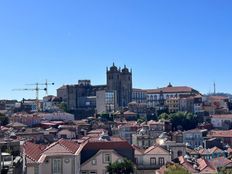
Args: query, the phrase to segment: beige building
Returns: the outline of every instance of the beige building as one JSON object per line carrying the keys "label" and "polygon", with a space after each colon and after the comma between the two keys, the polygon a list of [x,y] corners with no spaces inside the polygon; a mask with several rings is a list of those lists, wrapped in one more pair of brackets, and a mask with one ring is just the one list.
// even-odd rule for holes
{"label": "beige building", "polygon": [[117,161],[122,161],[123,159],[124,158],[115,151],[113,150],[99,150],[96,154],[81,165],[81,174],[106,174],[106,167],[110,164],[108,163],[113,163]]}
{"label": "beige building", "polygon": [[179,98],[175,97],[170,98],[166,99],[165,104],[167,106],[170,113],[178,112],[179,110]]}
{"label": "beige building", "polygon": [[135,150],[135,156],[137,168],[139,173],[153,174],[155,169],[159,169],[162,166],[169,162],[171,162],[171,155],[168,151],[163,148],[159,146],[154,145],[150,147],[145,150],[137,146],[133,145],[133,146]]}
{"label": "beige building", "polygon": [[80,154],[79,156],[80,145],[74,142],[65,140],[60,140],[48,146],[35,144],[28,142],[25,143],[23,147],[24,168],[24,172],[27,174],[80,174]]}

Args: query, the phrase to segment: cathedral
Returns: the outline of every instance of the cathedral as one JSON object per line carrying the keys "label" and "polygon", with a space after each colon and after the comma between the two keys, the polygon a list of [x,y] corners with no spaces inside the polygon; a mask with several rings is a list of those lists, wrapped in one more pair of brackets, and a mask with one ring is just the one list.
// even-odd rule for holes
{"label": "cathedral", "polygon": [[107,89],[110,90],[115,90],[117,94],[117,103],[119,107],[124,107],[128,106],[128,103],[132,101],[132,70],[129,71],[127,67],[124,64],[124,68],[122,70],[120,67],[118,68],[113,64],[108,71],[108,67],[107,69]]}

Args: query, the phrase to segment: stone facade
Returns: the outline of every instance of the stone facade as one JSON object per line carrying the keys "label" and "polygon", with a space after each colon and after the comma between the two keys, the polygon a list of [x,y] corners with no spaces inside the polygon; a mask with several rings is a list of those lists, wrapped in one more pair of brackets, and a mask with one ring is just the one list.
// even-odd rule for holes
{"label": "stone facade", "polygon": [[128,103],[132,101],[132,71],[129,72],[128,68],[125,65],[124,68],[122,70],[119,68],[118,68],[113,64],[114,65],[110,67],[110,69],[109,71],[107,67],[107,86],[108,90],[116,90],[117,92],[117,100],[118,106],[122,107],[126,107],[128,104]]}

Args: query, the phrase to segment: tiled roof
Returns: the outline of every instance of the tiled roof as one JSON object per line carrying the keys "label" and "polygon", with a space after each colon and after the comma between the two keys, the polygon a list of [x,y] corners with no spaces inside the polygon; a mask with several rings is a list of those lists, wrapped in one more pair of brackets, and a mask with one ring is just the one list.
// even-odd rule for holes
{"label": "tiled roof", "polygon": [[18,122],[14,122],[7,124],[6,127],[26,127],[26,125]]}
{"label": "tiled roof", "polygon": [[69,140],[65,140],[62,139],[58,140],[59,141],[53,143],[47,147],[44,151],[45,152],[49,150],[52,150],[53,152],[57,152],[59,153],[58,149],[62,146],[63,148],[64,146],[65,150],[64,152],[70,152],[74,154],[78,149],[79,148],[79,144],[76,143],[76,142]]}
{"label": "tiled roof", "polygon": [[210,164],[207,160],[200,158],[196,160],[198,161],[197,162],[199,166],[198,167],[201,172],[204,170],[211,172],[209,171],[214,172],[217,170],[212,166]]}
{"label": "tiled roof", "polygon": [[181,165],[187,170],[192,173],[196,173],[199,171],[195,169],[194,169],[193,165],[188,162],[187,161],[183,156],[179,156],[181,157],[178,157],[180,164]]}
{"label": "tiled roof", "polygon": [[149,94],[159,94],[160,92],[167,93],[190,93],[194,91],[191,87],[183,86],[177,86],[173,87],[167,87],[155,89],[149,89],[145,91]]}
{"label": "tiled roof", "polygon": [[222,138],[232,138],[232,130],[223,130],[225,131],[219,130],[214,130],[210,131],[211,132],[207,135],[210,137],[214,137],[219,138],[217,137]]}
{"label": "tiled roof", "polygon": [[222,96],[210,96],[207,98],[214,100],[224,100],[228,99],[228,97]]}
{"label": "tiled roof", "polygon": [[158,122],[153,120],[151,120],[147,122],[147,125],[152,125],[161,124],[165,125],[164,124],[163,122],[159,122],[158,120]]}
{"label": "tiled roof", "polygon": [[144,154],[144,152],[145,150],[133,144],[132,143],[132,147],[133,147],[135,151],[134,150],[135,155],[140,155]]}
{"label": "tiled roof", "polygon": [[211,115],[212,118],[225,119],[232,119],[232,114],[224,114],[220,115]]}
{"label": "tiled roof", "polygon": [[129,111],[127,111],[122,114],[126,115],[136,115],[136,113]]}
{"label": "tiled roof", "polygon": [[24,152],[27,157],[31,159],[30,160],[34,161],[34,162],[38,161],[40,157],[43,152],[43,151],[46,147],[47,146],[35,144],[30,142],[25,142],[27,143],[24,143],[23,147],[25,151]]}
{"label": "tiled roof", "polygon": [[[29,142],[27,142],[23,145],[25,156],[31,160],[27,160],[27,164],[33,162],[31,161],[38,162],[43,162],[47,155],[53,155],[57,154],[61,155],[70,154],[75,154],[79,148],[80,146],[79,144],[73,141],[60,139],[56,142],[53,143],[48,146],[40,145]],[[40,159],[41,158],[43,159]]]}
{"label": "tiled roof", "polygon": [[210,155],[214,153],[219,153],[217,152],[223,153],[223,151],[217,147],[214,147],[210,149],[201,149],[199,150],[199,154],[206,155]]}
{"label": "tiled roof", "polygon": [[90,149],[106,149],[123,148],[130,148],[130,149],[132,148],[130,144],[125,140],[119,137],[110,137],[110,140],[108,141],[99,140],[99,138],[91,138],[87,139],[88,142],[86,143],[85,148]]}
{"label": "tiled roof", "polygon": [[145,150],[144,154],[171,154],[166,150],[162,148],[163,147],[152,145],[154,146],[152,146]]}
{"label": "tiled roof", "polygon": [[220,158],[216,158],[209,161],[210,164],[216,168],[221,167],[225,167],[229,165],[232,166],[232,161],[224,157],[218,157]]}

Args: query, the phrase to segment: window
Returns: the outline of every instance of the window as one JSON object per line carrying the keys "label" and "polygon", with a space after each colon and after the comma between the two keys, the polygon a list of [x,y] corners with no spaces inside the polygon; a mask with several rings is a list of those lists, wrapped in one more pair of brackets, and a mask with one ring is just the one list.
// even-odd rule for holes
{"label": "window", "polygon": [[89,174],[97,174],[97,172],[95,171],[90,171]]}
{"label": "window", "polygon": [[152,157],[154,158],[150,158],[150,165],[156,165],[156,158]]}
{"label": "window", "polygon": [[92,161],[92,165],[96,165],[97,163],[96,159],[93,159]]}
{"label": "window", "polygon": [[35,166],[34,169],[34,174],[39,174],[39,166]]}
{"label": "window", "polygon": [[111,161],[111,155],[108,153],[103,153],[103,163],[110,163]]}
{"label": "window", "polygon": [[52,169],[52,173],[55,174],[61,174],[62,172],[62,163],[61,159],[53,159]]}
{"label": "window", "polygon": [[164,159],[165,158],[161,157],[159,159],[159,165],[164,165]]}

